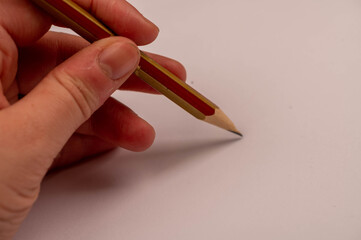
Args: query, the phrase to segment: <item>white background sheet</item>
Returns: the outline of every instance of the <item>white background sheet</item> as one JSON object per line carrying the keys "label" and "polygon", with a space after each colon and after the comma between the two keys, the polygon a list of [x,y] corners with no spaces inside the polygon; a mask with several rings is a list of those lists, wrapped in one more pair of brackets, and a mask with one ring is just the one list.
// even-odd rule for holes
{"label": "white background sheet", "polygon": [[173,57],[184,63],[188,70],[188,82],[220,106],[230,117],[246,137],[240,141],[231,134],[194,119],[163,97],[125,92],[116,93],[116,97],[130,106],[138,113],[154,125],[157,131],[157,138],[153,148],[143,153],[133,153],[119,149],[88,162],[49,176],[45,179],[39,199],[15,239],[39,240],[118,239],[137,240],[144,239],[201,240],[237,239],[258,240],[262,239],[293,240],[357,240],[361,238],[361,2],[357,0],[226,0],[222,1],[198,0],[131,0],[133,4],[145,15],[158,24],[161,30],[159,40],[144,49]]}

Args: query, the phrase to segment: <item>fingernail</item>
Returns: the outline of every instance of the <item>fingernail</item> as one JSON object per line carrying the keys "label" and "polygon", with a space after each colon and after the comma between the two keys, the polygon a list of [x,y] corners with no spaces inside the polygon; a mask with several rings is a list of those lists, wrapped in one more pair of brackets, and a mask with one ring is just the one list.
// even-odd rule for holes
{"label": "fingernail", "polygon": [[117,80],[121,79],[130,74],[134,72],[138,64],[140,55],[138,48],[134,44],[128,43],[114,43],[102,51],[99,56],[99,64],[103,71],[113,80]]}
{"label": "fingernail", "polygon": [[154,23],[148,19],[144,17],[147,22],[155,28],[156,28],[158,34],[160,31],[160,30],[158,26]]}
{"label": "fingernail", "polygon": [[156,29],[157,29],[158,34],[160,30],[158,26],[153,22],[149,19],[144,16],[144,15],[140,13],[141,14],[137,16],[141,16],[143,19],[144,20],[152,27]]}

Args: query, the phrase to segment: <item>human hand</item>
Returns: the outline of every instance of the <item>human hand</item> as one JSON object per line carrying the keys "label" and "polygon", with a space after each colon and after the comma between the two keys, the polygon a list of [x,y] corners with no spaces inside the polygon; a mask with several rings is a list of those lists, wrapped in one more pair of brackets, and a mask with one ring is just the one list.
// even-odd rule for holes
{"label": "human hand", "polygon": [[[146,150],[153,142],[155,133],[152,127],[124,105],[109,97],[117,88],[154,93],[152,89],[132,74],[139,62],[139,51],[136,45],[143,45],[151,42],[157,37],[158,31],[157,27],[146,19],[129,4],[123,0],[75,0],[78,4],[88,10],[122,37],[115,37],[99,41],[91,45],[79,37],[58,33],[48,32],[53,20],[34,6],[27,0],[0,0],[0,239],[11,239],[31,208],[39,193],[41,181],[49,169],[73,163],[85,157],[108,150],[118,146],[135,151]],[[150,55],[181,78],[186,78],[184,69],[178,62],[156,55]],[[18,95],[25,96],[20,101]]]}

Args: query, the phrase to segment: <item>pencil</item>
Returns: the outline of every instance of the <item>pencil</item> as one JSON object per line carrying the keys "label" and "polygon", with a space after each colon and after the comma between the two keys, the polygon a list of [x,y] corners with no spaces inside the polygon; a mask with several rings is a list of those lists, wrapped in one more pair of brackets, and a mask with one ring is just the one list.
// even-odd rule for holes
{"label": "pencil", "polygon": [[[242,137],[242,135],[237,129],[233,123],[219,107],[198,92],[148,56],[144,52],[140,51],[141,57],[139,65],[134,73],[138,77],[144,81],[156,90],[167,97],[196,118],[236,134]],[[65,25],[73,30],[89,42],[93,42],[107,37],[116,36],[116,34],[84,9],[71,0],[32,0],[40,7]]]}

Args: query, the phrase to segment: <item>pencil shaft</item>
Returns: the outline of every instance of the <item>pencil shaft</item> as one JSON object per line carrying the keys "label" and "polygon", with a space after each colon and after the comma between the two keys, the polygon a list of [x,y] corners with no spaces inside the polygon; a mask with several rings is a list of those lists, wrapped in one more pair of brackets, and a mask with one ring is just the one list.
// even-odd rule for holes
{"label": "pencil shaft", "polygon": [[[147,83],[159,92],[167,97],[195,117],[217,126],[233,132],[238,132],[231,121],[226,116],[216,105],[180,79],[152,59],[143,52],[141,52],[141,58],[139,66],[134,74]],[[116,35],[114,32],[103,24],[93,16],[71,0],[31,0],[56,18],[72,29],[85,39],[91,42]]]}
{"label": "pencil shaft", "polygon": [[[154,88],[197,118],[203,120],[207,116],[213,115],[217,106],[198,92],[182,81],[177,77],[152,59],[143,52],[141,52],[140,68],[134,74],[149,84]],[[90,14],[70,0],[33,0],[36,2],[48,11],[63,21],[67,25],[90,42],[93,42],[106,37],[115,36],[112,30],[107,27]]]}

